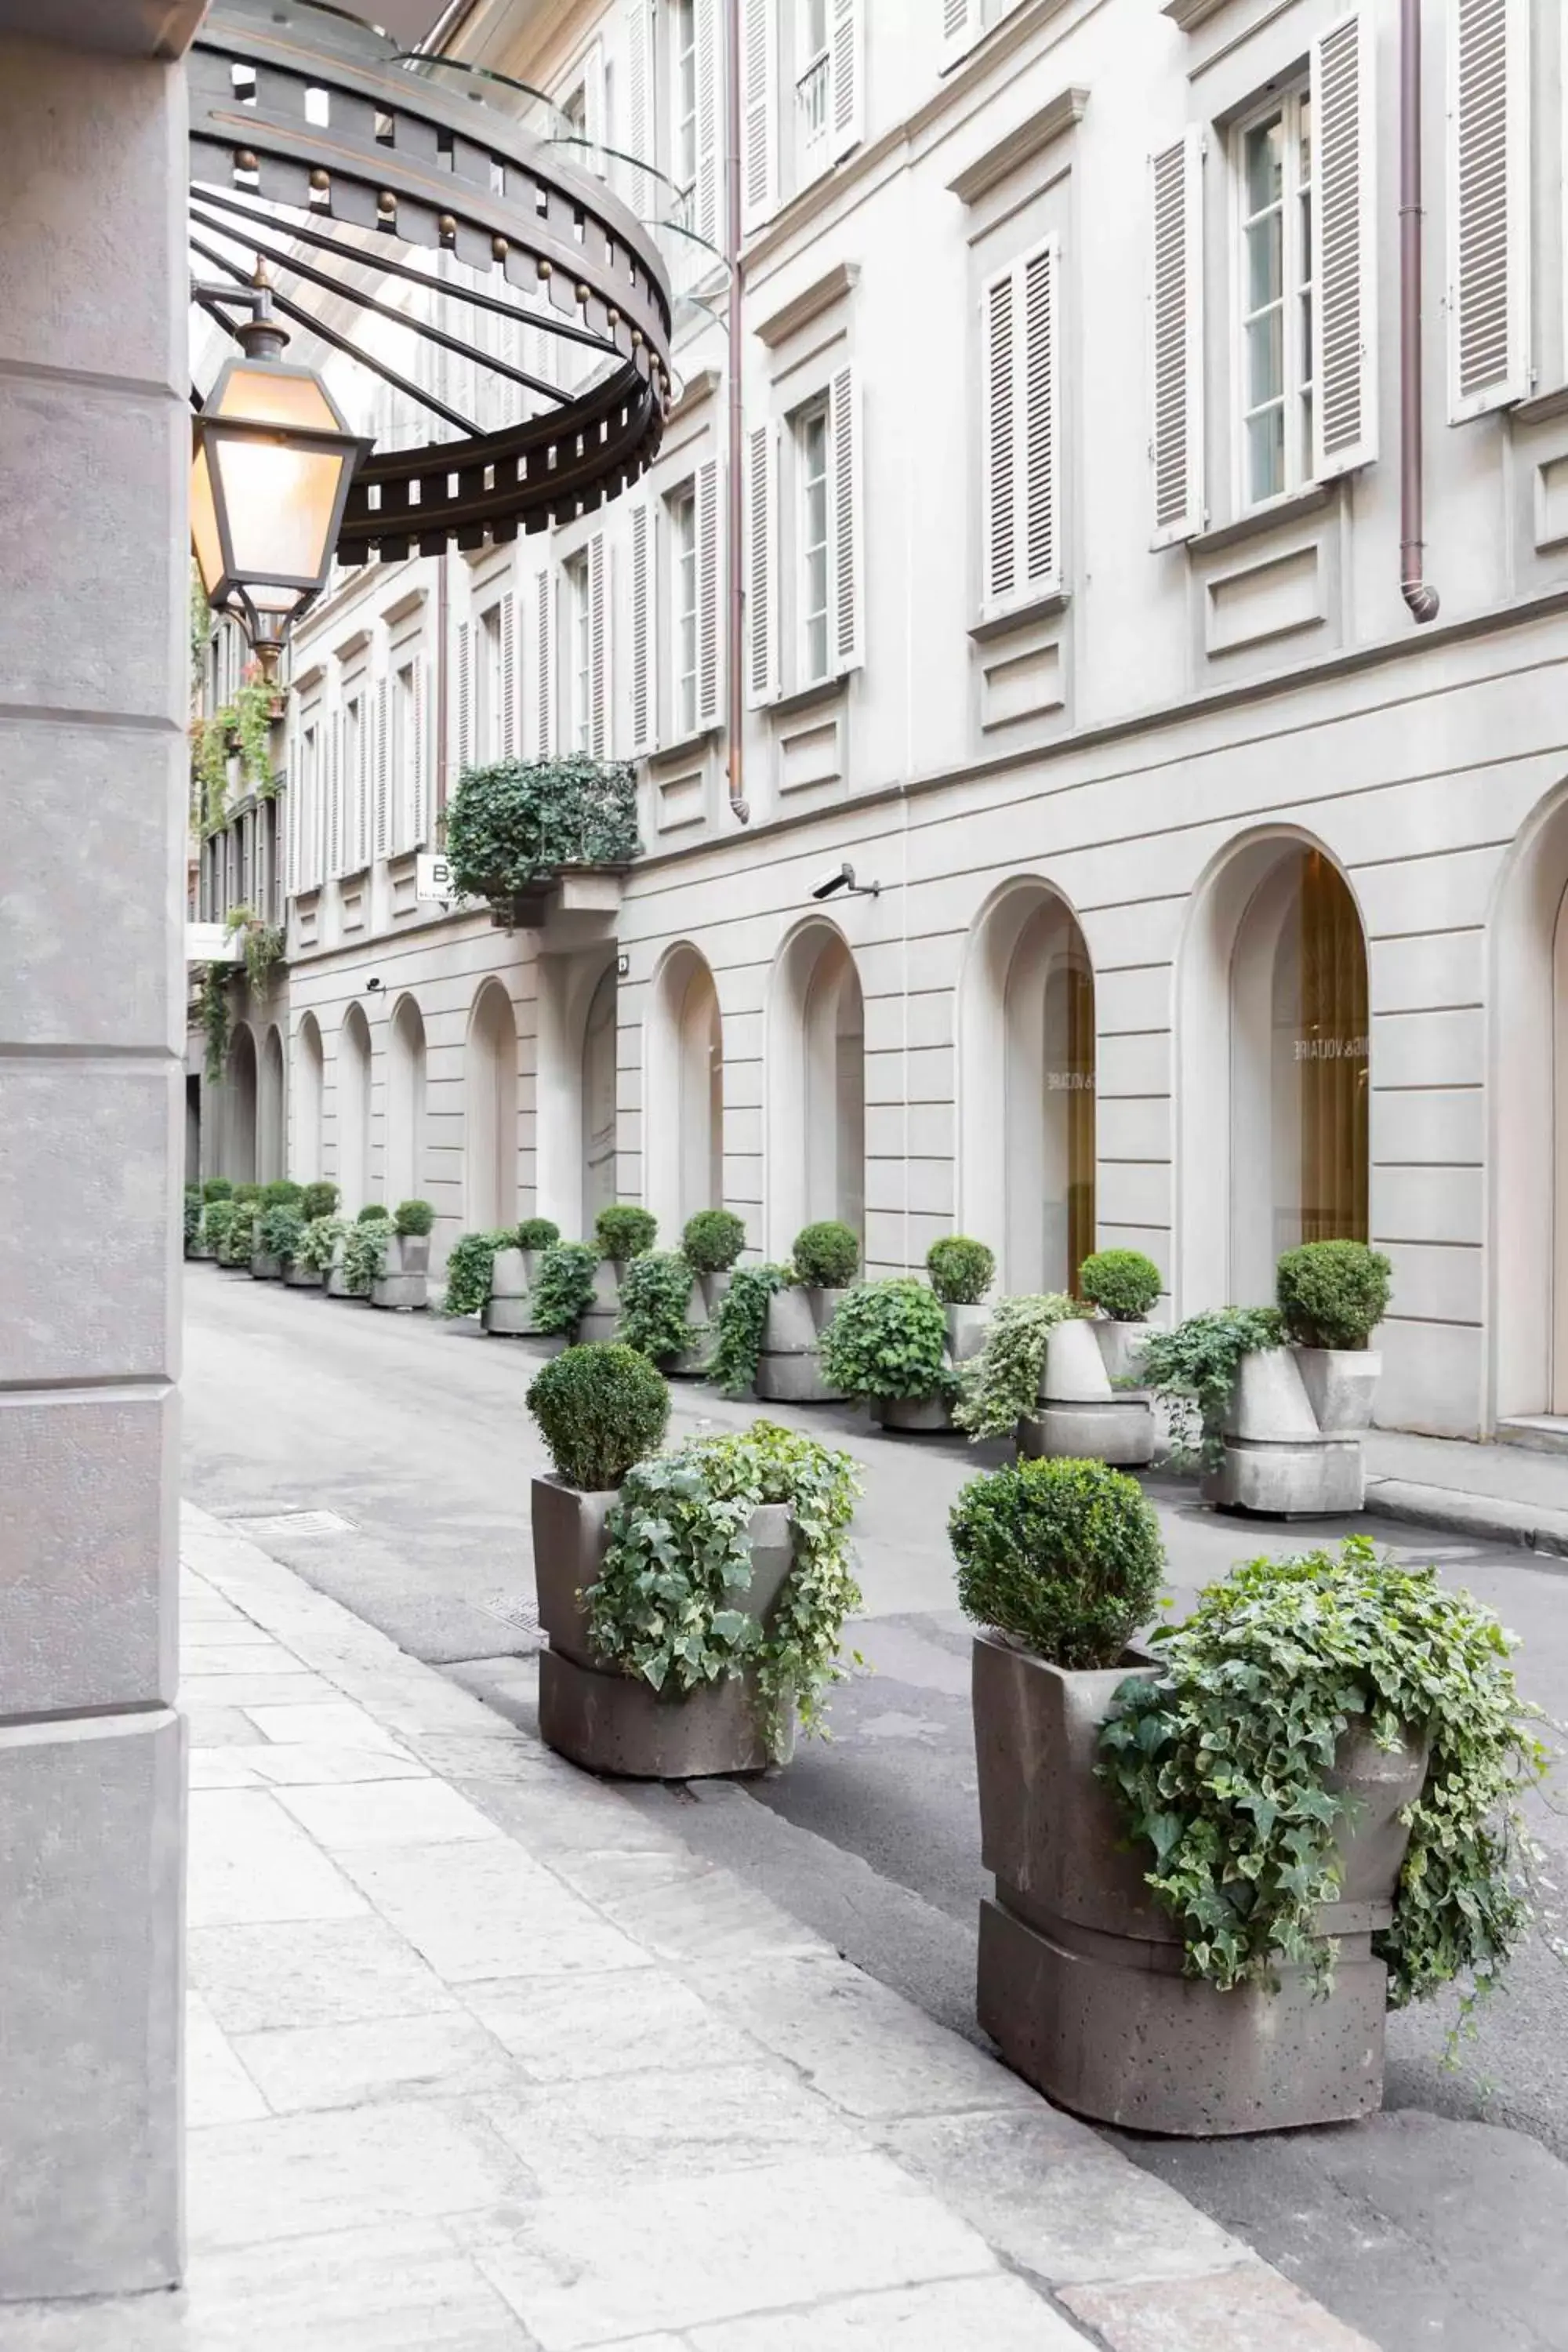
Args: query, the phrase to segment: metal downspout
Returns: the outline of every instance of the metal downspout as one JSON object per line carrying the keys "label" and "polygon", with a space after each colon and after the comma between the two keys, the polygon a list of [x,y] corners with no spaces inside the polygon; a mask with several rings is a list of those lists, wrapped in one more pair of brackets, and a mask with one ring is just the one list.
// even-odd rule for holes
{"label": "metal downspout", "polygon": [[728,0],[725,15],[725,45],[727,139],[727,256],[730,267],[727,382],[728,433],[727,499],[728,652],[728,793],[731,813],[742,824],[749,822],[750,813],[744,792],[743,761],[744,686],[743,672],[744,585],[742,565],[743,475],[742,344],[742,297],[741,251],[742,233],[741,48],[741,0]]}
{"label": "metal downspout", "polygon": [[1424,509],[1422,310],[1421,0],[1401,0],[1400,122],[1401,593],[1417,624],[1433,621],[1439,610],[1438,593],[1423,579]]}

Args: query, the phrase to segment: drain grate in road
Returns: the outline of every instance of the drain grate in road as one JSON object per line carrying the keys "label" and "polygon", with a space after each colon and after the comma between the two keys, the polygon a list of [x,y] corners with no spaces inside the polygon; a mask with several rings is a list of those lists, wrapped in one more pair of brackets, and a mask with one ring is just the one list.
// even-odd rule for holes
{"label": "drain grate in road", "polygon": [[300,1536],[333,1536],[356,1532],[353,1523],[331,1509],[286,1511],[261,1517],[239,1517],[227,1519],[226,1524],[246,1536],[258,1539],[272,1537],[286,1538]]}
{"label": "drain grate in road", "polygon": [[481,1604],[486,1612],[514,1629],[537,1639],[542,1637],[538,1609],[534,1601],[514,1593],[503,1592],[489,1598]]}

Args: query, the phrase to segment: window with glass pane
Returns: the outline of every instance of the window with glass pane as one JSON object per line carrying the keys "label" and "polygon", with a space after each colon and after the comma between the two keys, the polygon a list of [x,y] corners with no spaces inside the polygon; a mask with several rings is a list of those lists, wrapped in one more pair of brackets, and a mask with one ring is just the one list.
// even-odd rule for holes
{"label": "window with glass pane", "polygon": [[803,145],[808,155],[826,131],[829,67],[827,0],[805,0],[800,13],[800,55],[797,83],[797,101]]}
{"label": "window with glass pane", "polygon": [[1304,88],[1277,102],[1268,113],[1241,127],[1236,138],[1240,229],[1240,473],[1244,503],[1256,505],[1311,479],[1315,330],[1310,208],[1313,159],[1310,96]]}
{"label": "window with glass pane", "polygon": [[825,405],[805,412],[796,421],[799,490],[799,606],[801,621],[802,683],[811,683],[828,676],[828,545],[827,418]]}
{"label": "window with glass pane", "polygon": [[675,721],[678,737],[685,738],[696,732],[698,704],[698,608],[695,491],[689,486],[675,494],[668,502],[671,552],[672,659],[675,682]]}
{"label": "window with glass pane", "polygon": [[570,750],[586,755],[592,749],[592,685],[589,583],[587,555],[584,554],[568,561],[563,570],[567,613],[566,646]]}

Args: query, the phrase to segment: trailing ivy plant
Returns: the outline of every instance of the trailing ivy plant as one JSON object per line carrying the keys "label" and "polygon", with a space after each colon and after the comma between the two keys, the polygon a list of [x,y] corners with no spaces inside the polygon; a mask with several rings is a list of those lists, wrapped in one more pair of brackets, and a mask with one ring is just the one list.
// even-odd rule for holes
{"label": "trailing ivy plant", "polygon": [[199,1014],[205,1043],[205,1077],[210,1086],[223,1083],[231,1031],[226,982],[231,968],[220,962],[210,962],[204,968],[200,990]]}
{"label": "trailing ivy plant", "polygon": [[1410,1840],[1394,1894],[1392,1925],[1373,1940],[1389,1970],[1387,2001],[1396,2008],[1468,1979],[1461,2026],[1532,1922],[1529,1879],[1537,1854],[1521,1816],[1521,1797],[1544,1776],[1549,1755],[1531,1727],[1540,1713],[1520,1698],[1509,1660],[1513,1643],[1493,1614],[1465,1592],[1444,1590],[1434,1568],[1404,1567],[1358,1537],[1295,1559],[1255,1559],[1201,1593],[1192,1617],[1152,1636],[1163,1651],[1160,1675],[1124,1682],[1100,1737],[1100,1772],[1113,1792],[1134,1840],[1153,1853],[1146,1882],[1184,1927],[1187,1970],[1225,1990],[1247,1982],[1275,1987],[1279,1958],[1307,1965],[1321,1990],[1331,1983],[1337,1943],[1316,1929],[1317,1907],[1337,1900],[1342,1877],[1336,1838],[1353,1824],[1352,1801],[1328,1783],[1342,1738],[1354,1727],[1390,1752],[1407,1741],[1426,1750],[1426,1780],[1407,1812]]}
{"label": "trailing ivy plant", "polygon": [[269,990],[272,969],[284,959],[286,934],[282,928],[267,925],[247,904],[233,908],[226,919],[227,932],[240,940],[247,982],[252,992],[262,998]]}
{"label": "trailing ivy plant", "polygon": [[1036,1411],[1047,1340],[1053,1328],[1080,1312],[1076,1302],[1065,1294],[1042,1294],[1001,1298],[990,1321],[982,1351],[960,1369],[961,1393],[952,1413],[955,1424],[975,1440],[1012,1435],[1018,1421]]}
{"label": "trailing ivy plant", "polygon": [[820,1341],[818,1355],[827,1382],[847,1397],[922,1401],[950,1392],[954,1381],[946,1357],[946,1319],[941,1301],[927,1285],[907,1277],[858,1284],[839,1304]]}
{"label": "trailing ivy plant", "polygon": [[572,1333],[594,1302],[600,1252],[596,1245],[584,1243],[559,1243],[542,1252],[529,1297],[534,1327],[544,1334]]}
{"label": "trailing ivy plant", "polygon": [[[783,1751],[792,1704],[806,1730],[821,1729],[823,1695],[847,1671],[838,1659],[841,1628],[861,1601],[851,1569],[847,1533],[859,1485],[852,1460],[805,1435],[760,1420],[740,1433],[698,1439],[629,1469],[608,1523],[610,1539],[599,1580],[585,1592],[593,1644],[599,1655],[672,1700],[752,1668],[758,1676],[766,1738],[775,1757]],[[738,1604],[752,1577],[748,1523],[757,1506],[770,1501],[790,1508],[794,1565],[764,1626]]]}
{"label": "trailing ivy plant", "polygon": [[348,1229],[344,1220],[333,1215],[321,1215],[306,1223],[296,1255],[296,1262],[322,1276],[328,1275],[333,1265],[339,1243],[342,1240]]}
{"label": "trailing ivy plant", "polygon": [[204,1237],[214,1257],[221,1263],[230,1231],[240,1213],[240,1208],[230,1197],[208,1201],[204,1212],[203,1229]]}
{"label": "trailing ivy plant", "polygon": [[189,730],[193,774],[192,814],[196,828],[205,838],[221,830],[228,821],[228,764],[232,746],[238,753],[241,789],[266,799],[274,796],[279,782],[270,760],[270,731],[278,709],[277,688],[264,677],[257,663],[247,665],[234,700],[205,718],[194,717]]}
{"label": "trailing ivy plant", "polygon": [[226,1225],[217,1249],[218,1263],[226,1267],[248,1266],[255,1251],[258,1208],[253,1201],[237,1201],[232,1203],[233,1214]]}
{"label": "trailing ivy plant", "polygon": [[770,1299],[787,1285],[788,1270],[777,1265],[766,1263],[737,1267],[715,1315],[716,1346],[708,1376],[725,1395],[736,1396],[750,1393],[753,1388]]}
{"label": "trailing ivy plant", "polygon": [[1164,1402],[1171,1416],[1172,1438],[1169,1459],[1178,1466],[1215,1467],[1223,1453],[1222,1421],[1244,1354],[1280,1347],[1284,1337],[1281,1317],[1275,1307],[1226,1307],[1194,1315],[1169,1331],[1153,1331],[1142,1348],[1142,1382]]}
{"label": "trailing ivy plant", "polygon": [[501,1250],[514,1245],[515,1235],[509,1231],[481,1232],[464,1233],[452,1245],[447,1257],[443,1312],[451,1318],[481,1313],[489,1297],[495,1255]]}
{"label": "trailing ivy plant", "polygon": [[694,1282],[693,1269],[681,1253],[649,1251],[632,1258],[620,1283],[617,1339],[658,1365],[701,1345],[707,1335],[707,1324],[687,1319]]}
{"label": "trailing ivy plant", "polygon": [[634,767],[575,755],[531,761],[510,761],[462,770],[447,814],[446,849],[454,892],[499,905],[567,866],[624,865],[640,855],[636,812],[636,779]]}
{"label": "trailing ivy plant", "polygon": [[276,1260],[285,1268],[292,1264],[299,1252],[305,1230],[305,1222],[299,1210],[290,1204],[279,1202],[265,1208],[260,1218],[258,1235],[260,1254]]}
{"label": "trailing ivy plant", "polygon": [[368,1220],[363,1216],[345,1230],[342,1265],[344,1289],[353,1297],[367,1297],[374,1284],[384,1273],[388,1244],[393,1229],[390,1219],[384,1215]]}

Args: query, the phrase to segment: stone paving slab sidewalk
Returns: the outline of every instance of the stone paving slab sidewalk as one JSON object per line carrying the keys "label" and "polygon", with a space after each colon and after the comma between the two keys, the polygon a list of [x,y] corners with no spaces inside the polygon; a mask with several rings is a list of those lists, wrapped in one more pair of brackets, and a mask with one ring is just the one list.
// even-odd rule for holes
{"label": "stone paving slab sidewalk", "polygon": [[1086,2343],[1130,2352],[1363,2352],[1366,2345],[1183,2200],[730,1876],[215,1520],[189,1511],[184,1523],[184,1697],[191,1726],[188,2284],[181,2294],[0,2310],[6,2352],[796,2352],[1068,2351]]}
{"label": "stone paving slab sidewalk", "polygon": [[1568,1456],[1509,1444],[1484,1444],[1373,1429],[1363,1438],[1367,1511],[1400,1520],[1435,1526],[1479,1539],[1517,1544],[1547,1555],[1568,1556]]}

